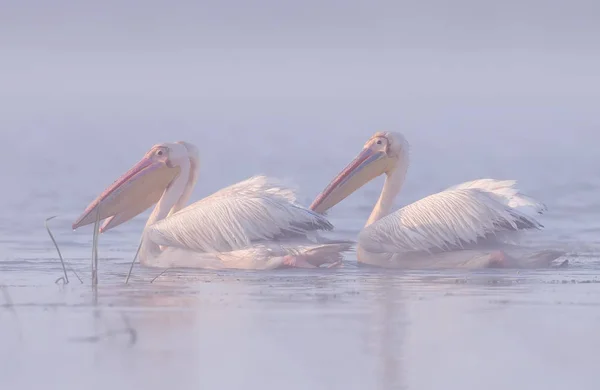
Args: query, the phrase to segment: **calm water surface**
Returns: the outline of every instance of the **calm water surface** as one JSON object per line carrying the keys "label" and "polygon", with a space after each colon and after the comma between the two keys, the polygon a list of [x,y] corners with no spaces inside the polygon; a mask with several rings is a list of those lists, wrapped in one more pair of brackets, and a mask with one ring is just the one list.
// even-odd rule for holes
{"label": "calm water surface", "polygon": [[[200,145],[204,164],[195,199],[254,173],[267,172],[296,184],[307,205],[332,175],[356,153],[372,129],[355,129],[345,136],[344,129],[300,134],[285,130],[271,131],[250,123],[251,135],[240,130],[204,131],[202,125],[179,132],[122,123],[120,131],[78,133],[56,131],[55,137],[38,133],[34,151],[17,145],[7,151],[13,172],[9,179],[18,191],[3,191],[4,216],[2,223],[0,278],[5,295],[0,312],[0,384],[9,389],[48,388],[199,388],[430,389],[449,388],[476,389],[596,387],[595,356],[600,344],[600,285],[597,231],[598,201],[594,195],[598,181],[594,176],[572,175],[566,169],[546,172],[556,159],[543,144],[536,158],[500,147],[490,148],[467,137],[469,146],[443,147],[449,143],[462,144],[449,134],[421,136],[413,131],[413,168],[398,206],[451,184],[485,174],[521,179],[523,190],[546,201],[550,210],[543,220],[546,230],[525,236],[525,245],[566,249],[571,268],[529,272],[497,271],[429,273],[369,270],[358,267],[351,253],[340,270],[251,272],[168,272],[151,282],[160,272],[136,267],[129,285],[123,283],[147,214],[101,237],[100,286],[95,294],[90,285],[91,228],[71,232],[70,223],[92,198],[156,142],[182,138]],[[380,179],[333,210],[330,217],[338,229],[329,236],[355,238],[379,192]],[[42,222],[49,215],[59,215],[50,223],[65,255],[84,280],[83,286],[71,273],[69,286],[54,284],[62,270]],[[575,170],[586,166],[585,144],[582,153],[565,157]],[[226,131],[236,133],[233,139],[223,139]]]}
{"label": "calm water surface", "polygon": [[[83,23],[84,6],[69,23],[66,11],[40,10],[35,23],[25,17],[26,9],[15,4],[2,24],[2,61],[0,65],[0,161],[3,187],[0,196],[0,388],[5,389],[435,389],[597,389],[597,353],[600,348],[600,166],[599,142],[600,60],[592,12],[570,24],[544,14],[550,24],[508,23],[514,30],[494,33],[464,18],[456,26],[471,26],[459,34],[444,22],[429,22],[425,38],[416,14],[399,23],[399,13],[380,12],[371,20],[378,30],[351,29],[358,22],[348,19],[339,36],[328,17],[295,35],[293,22],[317,13],[291,12],[286,24],[284,8],[271,8],[281,22],[275,27],[266,18],[243,35],[239,22],[204,21],[168,12],[134,21],[141,8],[105,14],[90,10],[92,23]],[[95,196],[140,158],[154,143],[183,140],[196,144],[201,152],[201,173],[193,200],[260,172],[276,176],[298,187],[300,201],[307,206],[376,129],[403,131],[411,145],[411,165],[398,207],[460,182],[482,177],[517,180],[522,191],[545,202],[550,210],[540,218],[546,229],[523,236],[524,246],[565,250],[570,268],[535,271],[423,272],[380,271],[358,267],[353,253],[346,256],[344,267],[337,270],[252,272],[169,271],[152,282],[159,272],[135,267],[129,285],[123,283],[148,213],[100,237],[100,286],[95,292],[90,285],[91,226],[72,232],[71,223]],[[328,236],[355,239],[378,196],[383,178],[378,178],[331,211],[330,217],[337,229]],[[43,220],[54,215],[51,225],[65,257],[85,281],[81,285],[71,273],[68,286],[54,283],[63,274]],[[370,20],[372,13],[356,8],[354,14]],[[551,9],[544,4],[530,14],[538,15]],[[445,39],[435,47],[435,30]],[[115,23],[99,23],[111,14]],[[235,17],[243,20],[250,8]]]}

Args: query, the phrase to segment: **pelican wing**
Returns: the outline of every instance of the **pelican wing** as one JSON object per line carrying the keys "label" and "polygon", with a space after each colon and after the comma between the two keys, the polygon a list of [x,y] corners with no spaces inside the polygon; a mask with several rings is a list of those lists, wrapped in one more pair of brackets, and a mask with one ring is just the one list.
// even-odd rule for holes
{"label": "pelican wing", "polygon": [[532,216],[536,214],[543,214],[547,209],[546,205],[524,194],[516,188],[516,180],[511,180],[479,179],[458,184],[448,189],[479,189],[486,192],[492,193],[499,200],[506,205],[523,213]]}
{"label": "pelican wing", "polygon": [[[468,182],[429,196],[392,213],[363,229],[359,237],[359,244],[368,251],[376,253],[425,251],[432,252],[463,248],[466,244],[475,243],[480,239],[503,232],[543,227],[534,217],[520,210],[528,200],[517,192],[513,193],[507,190],[515,183],[507,182],[503,184],[493,179],[490,183],[485,181],[480,183]],[[534,207],[535,201],[531,200],[530,208],[537,209],[543,206]],[[511,194],[512,198],[506,194]]]}
{"label": "pelican wing", "polygon": [[297,204],[294,191],[271,179],[264,176],[257,176],[225,188],[189,206],[149,227],[146,233],[151,240],[159,245],[179,247],[204,252],[226,252],[246,248],[254,242],[265,240],[274,240],[292,235],[304,235],[317,230],[330,230],[334,228],[325,217]]}

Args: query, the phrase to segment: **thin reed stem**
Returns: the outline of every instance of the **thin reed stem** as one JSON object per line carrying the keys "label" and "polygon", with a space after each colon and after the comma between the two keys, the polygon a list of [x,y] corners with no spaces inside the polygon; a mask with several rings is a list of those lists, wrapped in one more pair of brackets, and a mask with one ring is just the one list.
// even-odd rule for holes
{"label": "thin reed stem", "polygon": [[131,263],[130,268],[128,274],[126,278],[125,284],[128,284],[128,282],[130,278],[135,261],[140,251],[142,245],[143,239],[142,237],[139,244],[135,255]]}
{"label": "thin reed stem", "polygon": [[69,283],[69,279],[67,273],[66,267],[62,255],[54,237],[51,232],[48,226],[48,221],[56,217],[57,216],[51,216],[45,220],[45,227],[57,251],[60,259],[64,274],[65,283],[67,284]]}
{"label": "thin reed stem", "polygon": [[[63,258],[61,252],[57,243],[50,229],[48,222],[57,216],[51,216],[45,220],[45,227],[56,249],[61,262],[64,274],[64,279],[65,283],[69,283],[69,280],[66,269],[66,263]],[[74,269],[69,265],[69,269],[73,272],[82,285],[83,281]],[[56,282],[61,279],[60,277]]]}
{"label": "thin reed stem", "polygon": [[97,249],[98,243],[100,212],[100,207],[97,207],[96,218],[94,226],[93,236],[92,255],[92,285],[97,287],[98,281],[98,274],[97,276],[98,268],[98,251]]}
{"label": "thin reed stem", "polygon": [[161,276],[168,271],[172,269],[173,268],[167,268],[164,270],[158,275],[152,279],[150,283],[152,283]]}

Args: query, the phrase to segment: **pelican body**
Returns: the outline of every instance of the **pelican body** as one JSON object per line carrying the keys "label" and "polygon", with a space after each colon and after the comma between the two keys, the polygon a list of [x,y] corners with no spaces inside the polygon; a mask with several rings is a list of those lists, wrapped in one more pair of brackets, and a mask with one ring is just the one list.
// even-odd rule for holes
{"label": "pelican body", "polygon": [[394,132],[376,132],[366,143],[357,157],[343,169],[314,201],[310,207],[315,212],[322,213],[333,207],[359,188],[376,177],[386,174],[382,192],[358,238],[356,251],[359,262],[381,267],[414,269],[431,268],[447,268],[528,267],[546,266],[564,253],[556,251],[543,251],[530,256],[518,258],[506,251],[512,247],[506,240],[512,240],[524,230],[541,229],[543,225],[535,218],[546,210],[545,205],[521,193],[514,186],[516,181],[487,179],[469,181],[428,196],[393,212],[392,208],[394,200],[402,188],[409,165],[409,144],[401,134]]}
{"label": "pelican body", "polygon": [[256,176],[225,188],[186,207],[198,178],[199,166],[198,149],[187,141],[154,145],[137,164],[124,174],[91,203],[73,225],[73,229],[104,219],[99,231],[103,233],[131,219],[156,204],[144,228],[139,253],[139,260],[142,265],[153,267],[183,267],[217,269],[229,268],[246,269],[270,269],[284,267],[308,268],[339,265],[342,252],[350,248],[347,242],[327,241],[318,235],[318,231],[332,230],[333,226],[325,217],[298,204],[293,190],[265,176]]}

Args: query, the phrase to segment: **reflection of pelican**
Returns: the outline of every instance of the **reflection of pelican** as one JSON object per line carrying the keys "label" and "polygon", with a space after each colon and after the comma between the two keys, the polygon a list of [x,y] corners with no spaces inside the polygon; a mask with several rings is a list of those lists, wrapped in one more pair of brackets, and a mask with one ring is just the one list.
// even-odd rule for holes
{"label": "reflection of pelican", "polygon": [[[547,265],[562,254],[555,251],[546,251],[518,260],[501,251],[489,251],[490,245],[499,249],[502,240],[501,235],[528,229],[538,229],[543,226],[534,218],[545,210],[544,205],[520,193],[513,187],[516,182],[485,179],[463,183],[427,197],[391,213],[392,204],[404,181],[409,162],[408,143],[400,133],[378,132],[370,138],[359,155],[344,169],[314,201],[310,208],[320,214],[334,206],[360,187],[381,174],[387,174],[383,190],[364,228],[359,234],[357,252],[359,261],[385,267],[416,268],[488,267],[492,266],[511,267],[530,267]],[[488,251],[480,251],[487,247]]]}
{"label": "reflection of pelican", "polygon": [[294,192],[263,176],[254,177],[218,191],[210,196],[184,208],[197,180],[199,165],[197,148],[185,142],[159,144],[151,148],[140,161],[91,203],[73,225],[73,229],[108,218],[101,227],[101,233],[127,221],[157,203],[145,227],[139,254],[141,263],[148,266],[169,267],[267,269],[285,266],[309,268],[330,263],[337,264],[341,251],[349,249],[347,243],[320,243],[321,239],[316,234],[318,230],[331,230],[332,226],[325,217],[297,204]]}

